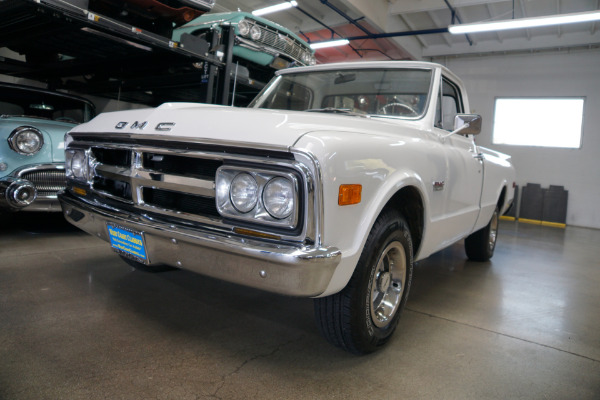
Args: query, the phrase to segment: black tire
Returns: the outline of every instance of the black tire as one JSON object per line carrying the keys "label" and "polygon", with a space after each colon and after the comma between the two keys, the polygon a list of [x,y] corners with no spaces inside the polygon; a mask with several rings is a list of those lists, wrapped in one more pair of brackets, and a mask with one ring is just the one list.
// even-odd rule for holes
{"label": "black tire", "polygon": [[157,273],[169,271],[178,269],[167,265],[160,264],[158,265],[146,265],[121,255],[120,256],[123,261],[137,270],[148,273]]}
{"label": "black tire", "polygon": [[[411,236],[406,221],[397,211],[389,209],[383,211],[376,221],[368,237],[355,270],[347,286],[336,294],[314,300],[315,315],[318,327],[325,338],[334,345],[355,354],[367,354],[377,350],[387,343],[395,330],[409,293],[413,270],[413,253]],[[391,308],[386,308],[387,303],[393,304]]]}
{"label": "black tire", "polygon": [[481,229],[473,233],[465,239],[465,251],[468,258],[473,261],[485,262],[490,260],[493,256],[497,240],[499,220],[499,209],[496,208],[489,223]]}

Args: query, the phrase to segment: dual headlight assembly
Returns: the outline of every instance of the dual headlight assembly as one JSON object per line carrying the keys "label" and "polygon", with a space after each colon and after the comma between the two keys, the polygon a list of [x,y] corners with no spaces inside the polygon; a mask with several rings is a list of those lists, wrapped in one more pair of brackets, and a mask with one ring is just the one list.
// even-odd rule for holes
{"label": "dual headlight assembly", "polygon": [[216,203],[219,213],[225,217],[230,217],[277,226],[291,228],[295,227],[298,221],[299,180],[295,174],[286,172],[276,172],[264,170],[252,170],[239,167],[223,166],[216,173]]}
{"label": "dual headlight assembly", "polygon": [[[250,38],[254,41],[260,41],[263,36],[263,32],[259,25],[250,20],[246,19],[242,19],[238,24],[238,30],[240,35],[247,38]],[[301,62],[305,65],[316,65],[316,59],[312,53],[308,50],[302,51],[300,56]],[[283,48],[285,48],[289,45],[288,42],[290,40],[287,36],[280,34],[279,37],[283,44]]]}

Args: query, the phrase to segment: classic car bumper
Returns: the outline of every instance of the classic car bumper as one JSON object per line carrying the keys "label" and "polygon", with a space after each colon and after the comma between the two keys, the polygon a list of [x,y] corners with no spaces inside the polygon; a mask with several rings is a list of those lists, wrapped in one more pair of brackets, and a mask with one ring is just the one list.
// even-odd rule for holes
{"label": "classic car bumper", "polygon": [[57,197],[57,193],[65,188],[66,185],[64,163],[52,163],[50,164],[43,164],[29,165],[15,170],[11,174],[0,179],[0,209],[20,210],[29,211],[61,211]]}
{"label": "classic car bumper", "polygon": [[148,264],[164,264],[192,271],[219,279],[255,288],[287,295],[310,297],[317,296],[325,291],[341,258],[341,252],[335,248],[319,248],[297,247],[270,243],[213,232],[199,228],[191,228],[158,222],[149,218],[117,210],[100,207],[84,202],[65,192],[58,195],[64,214],[68,221],[81,229],[110,243],[108,224],[141,234],[144,241]]}

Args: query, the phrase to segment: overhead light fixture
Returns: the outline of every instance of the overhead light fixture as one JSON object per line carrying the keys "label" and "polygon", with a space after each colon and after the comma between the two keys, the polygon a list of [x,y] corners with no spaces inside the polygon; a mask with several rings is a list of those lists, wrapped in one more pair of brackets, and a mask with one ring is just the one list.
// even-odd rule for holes
{"label": "overhead light fixture", "polygon": [[297,7],[298,5],[297,1],[287,1],[282,3],[267,7],[259,9],[252,11],[252,14],[256,16],[260,16],[288,9],[293,7]]}
{"label": "overhead light fixture", "polygon": [[322,42],[318,42],[310,44],[310,47],[315,50],[324,48],[342,46],[350,44],[349,40],[345,39],[341,39],[339,40],[328,41]]}
{"label": "overhead light fixture", "polygon": [[598,21],[600,19],[600,11],[593,11],[589,12],[565,14],[549,16],[496,21],[468,24],[450,25],[447,30],[452,34],[464,34],[491,31],[509,30],[511,29],[530,28],[565,24]]}

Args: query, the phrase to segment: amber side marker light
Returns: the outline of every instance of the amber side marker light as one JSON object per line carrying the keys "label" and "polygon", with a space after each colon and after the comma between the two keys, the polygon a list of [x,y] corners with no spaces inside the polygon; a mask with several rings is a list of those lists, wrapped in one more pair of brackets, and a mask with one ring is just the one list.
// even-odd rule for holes
{"label": "amber side marker light", "polygon": [[238,234],[251,236],[260,238],[269,239],[280,240],[281,238],[280,236],[263,233],[248,229],[240,228],[234,228],[233,231]]}
{"label": "amber side marker light", "polygon": [[86,196],[87,194],[86,190],[78,187],[73,187],[72,190],[77,194],[82,196]]}
{"label": "amber side marker light", "polygon": [[360,203],[361,199],[362,185],[358,184],[345,184],[339,186],[338,204],[340,206],[356,204]]}

